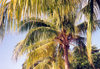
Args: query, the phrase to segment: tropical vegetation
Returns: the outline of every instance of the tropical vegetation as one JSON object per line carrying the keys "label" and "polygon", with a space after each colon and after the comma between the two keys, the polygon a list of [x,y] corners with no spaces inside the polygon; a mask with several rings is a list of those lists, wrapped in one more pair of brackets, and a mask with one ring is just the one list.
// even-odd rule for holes
{"label": "tropical vegetation", "polygon": [[[70,53],[69,50],[70,46],[79,46],[80,49],[84,44],[87,47],[88,59],[93,68],[94,66],[92,62],[91,45],[91,36],[92,32],[96,30],[98,26],[99,27],[100,27],[98,22],[97,15],[96,11],[94,11],[95,7],[98,9],[100,8],[100,1],[96,0],[88,0],[88,2],[85,0],[84,2],[80,0],[71,0],[73,1],[67,0],[12,0],[7,3],[6,0],[1,1],[0,11],[1,9],[0,16],[1,16],[0,25],[3,26],[5,22],[8,22],[8,26],[10,24],[11,29],[13,24],[15,29],[17,26],[18,31],[20,31],[29,30],[29,31],[25,39],[18,43],[14,51],[14,56],[16,59],[21,55],[26,54],[27,56],[27,58],[23,65],[23,69],[33,69],[31,68],[37,69],[41,69],[39,68],[46,69],[52,68],[55,69],[69,69],[72,67],[71,64],[71,59],[69,58],[72,58]],[[85,16],[86,19],[82,23],[76,24],[76,21],[81,19],[82,18],[77,16],[79,15],[76,13],[80,13],[80,14]],[[86,37],[83,37],[80,35],[88,33],[87,34],[87,40],[86,39]],[[83,2],[88,3],[84,6]],[[82,6],[80,9],[79,6]],[[86,40],[87,42],[87,46],[86,44]]]}
{"label": "tropical vegetation", "polygon": [[[74,57],[72,65],[74,69],[92,69],[94,68],[90,65],[88,59],[87,61],[88,58],[86,52],[86,47],[83,47],[81,51],[80,48],[76,46],[76,48],[75,46],[73,52],[74,56],[72,57]],[[92,50],[93,60],[92,58],[94,66],[96,69],[99,69],[100,67],[100,61],[99,63],[100,57],[100,51],[99,53],[100,50],[98,49],[94,46],[92,46]]]}

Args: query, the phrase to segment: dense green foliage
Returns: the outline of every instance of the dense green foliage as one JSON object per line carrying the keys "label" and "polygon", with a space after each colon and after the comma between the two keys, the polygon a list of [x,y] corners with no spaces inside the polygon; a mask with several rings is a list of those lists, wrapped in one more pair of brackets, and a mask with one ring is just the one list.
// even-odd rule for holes
{"label": "dense green foliage", "polygon": [[[88,58],[86,54],[86,50],[84,48],[80,51],[78,47],[76,47],[73,52],[74,56],[74,59],[72,64],[74,68],[75,69],[93,69],[93,68],[89,63]],[[100,68],[100,54],[99,50],[95,47],[92,48],[93,62],[94,66],[96,69]],[[83,51],[83,49],[84,49],[84,50]],[[81,53],[82,52],[84,53]]]}

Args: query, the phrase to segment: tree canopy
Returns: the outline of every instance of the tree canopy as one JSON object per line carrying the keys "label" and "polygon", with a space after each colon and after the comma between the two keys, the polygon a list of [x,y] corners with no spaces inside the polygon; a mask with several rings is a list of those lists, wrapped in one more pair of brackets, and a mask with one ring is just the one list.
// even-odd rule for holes
{"label": "tree canopy", "polygon": [[[29,31],[25,39],[18,43],[18,44],[14,52],[14,56],[17,57],[24,54],[25,52],[27,55],[27,59],[24,64],[26,67],[28,69],[35,66],[33,65],[36,63],[40,63],[40,66],[42,62],[41,61],[45,62],[46,60],[47,64],[49,60],[52,60],[47,58],[54,58],[58,56],[58,59],[64,60],[65,62],[65,69],[69,69],[69,63],[68,56],[70,44],[76,42],[76,45],[81,46],[86,44],[84,38],[79,34],[87,33],[87,43],[86,48],[87,46],[88,59],[89,61],[93,66],[92,61],[92,57],[91,51],[92,53],[91,44],[91,36],[92,32],[96,30],[98,26],[99,28],[100,26],[98,22],[99,22],[97,18],[96,11],[94,11],[95,7],[97,8],[100,7],[100,2],[97,0],[87,0],[89,1],[84,0],[84,2],[81,0],[12,0],[7,3],[7,0],[6,0],[1,1],[0,11],[1,9],[0,16],[0,25],[3,26],[5,22],[7,22],[12,26],[10,26],[11,28],[14,23],[14,27],[17,27],[19,31],[27,30],[28,29]],[[79,17],[78,18],[77,13],[82,13],[80,14],[85,15],[86,20],[84,22],[77,25],[75,23],[78,19],[79,21],[81,17]],[[56,66],[52,66],[53,63],[54,65],[55,63],[55,61],[53,61],[51,65],[51,68]],[[44,67],[45,65],[48,69],[49,66],[44,63]],[[84,7],[79,8],[79,6],[84,6]],[[55,53],[56,50],[58,55],[55,55],[56,51]],[[84,5],[83,2],[88,3]],[[57,49],[57,48],[62,50],[58,50]],[[63,52],[63,54],[62,55],[61,51]],[[47,59],[45,60],[42,59]],[[43,18],[44,17],[46,18]]]}

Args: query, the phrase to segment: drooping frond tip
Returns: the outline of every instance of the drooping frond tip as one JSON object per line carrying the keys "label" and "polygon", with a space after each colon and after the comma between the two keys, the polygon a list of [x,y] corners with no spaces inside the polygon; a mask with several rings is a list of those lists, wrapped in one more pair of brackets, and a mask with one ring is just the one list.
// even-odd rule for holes
{"label": "drooping frond tip", "polygon": [[24,46],[24,45],[23,41],[20,41],[16,46],[15,50],[14,48],[13,59],[17,60],[19,56],[20,56],[22,55],[21,51]]}
{"label": "drooping frond tip", "polygon": [[93,64],[92,56],[92,52],[91,39],[91,33],[92,35],[91,30],[91,24],[89,20],[87,30],[87,48],[86,46],[87,50],[87,53],[88,59],[92,67],[95,69],[94,65]]}

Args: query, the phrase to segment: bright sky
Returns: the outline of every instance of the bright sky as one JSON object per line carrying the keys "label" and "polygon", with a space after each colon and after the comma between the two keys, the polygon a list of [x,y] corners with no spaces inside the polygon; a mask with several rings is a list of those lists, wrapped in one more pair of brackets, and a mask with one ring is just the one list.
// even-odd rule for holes
{"label": "bright sky", "polygon": [[92,45],[94,45],[98,48],[100,49],[100,29],[98,30],[92,34]]}
{"label": "bright sky", "polygon": [[25,59],[26,58],[22,57],[16,62],[16,61],[12,59],[13,51],[15,47],[16,44],[21,40],[25,38],[26,33],[25,32],[23,33],[19,33],[21,34],[15,33],[7,33],[9,34],[6,33],[4,38],[1,44],[0,45],[0,69],[22,69],[21,66],[22,68],[22,63],[23,63]]}

